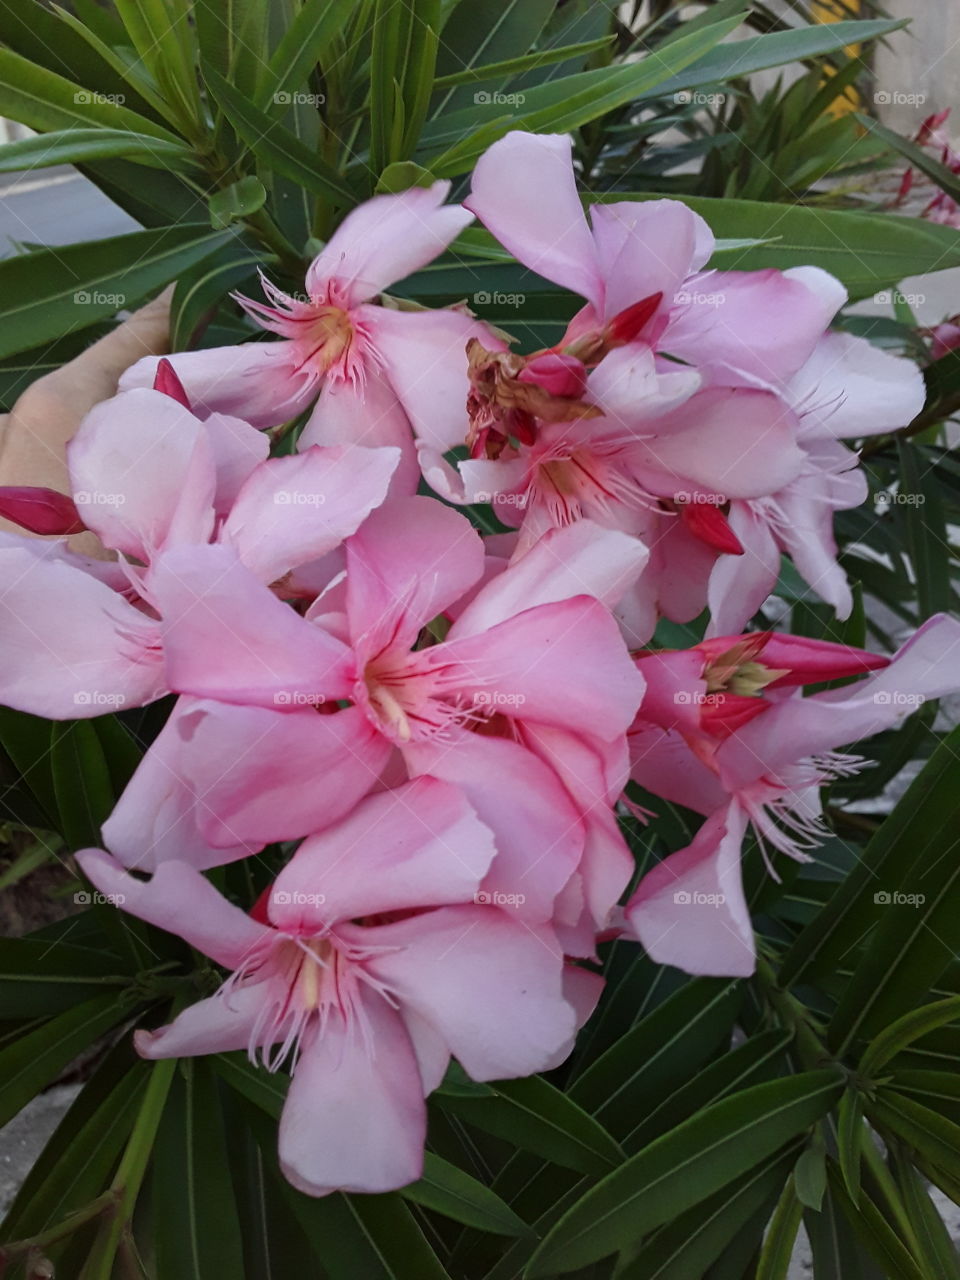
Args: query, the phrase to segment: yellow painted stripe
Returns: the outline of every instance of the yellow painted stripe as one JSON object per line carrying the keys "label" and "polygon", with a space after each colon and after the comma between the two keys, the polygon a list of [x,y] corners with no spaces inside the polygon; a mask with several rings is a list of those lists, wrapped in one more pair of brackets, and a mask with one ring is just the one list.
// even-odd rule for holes
{"label": "yellow painted stripe", "polygon": [[[845,6],[838,0],[812,0],[811,9],[812,15],[817,22],[827,23],[859,17],[861,11],[861,0],[849,0]],[[829,109],[831,115],[840,115],[861,109],[862,105],[860,94],[853,87],[849,87],[834,100]],[[852,57],[860,56],[860,45],[846,47],[845,52]]]}

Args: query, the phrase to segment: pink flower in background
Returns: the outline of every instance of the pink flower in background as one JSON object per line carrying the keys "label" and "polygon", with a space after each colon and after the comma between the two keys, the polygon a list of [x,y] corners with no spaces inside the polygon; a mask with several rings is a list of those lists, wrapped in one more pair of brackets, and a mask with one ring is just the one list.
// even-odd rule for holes
{"label": "pink flower in background", "polygon": [[370,510],[384,499],[399,458],[398,450],[341,446],[267,460],[268,440],[241,420],[216,413],[201,421],[175,397],[152,390],[131,390],[99,405],[87,416],[67,450],[74,510],[107,548],[121,553],[119,563],[92,561],[56,545],[8,534],[0,548],[0,640],[7,656],[0,675],[0,699],[16,708],[57,719],[91,716],[148,702],[167,690],[156,600],[151,587],[152,564],[165,549],[214,541],[232,548],[260,580],[283,593],[292,570],[323,557],[357,529]]}
{"label": "pink flower in background", "polygon": [[306,840],[269,890],[256,920],[229,903],[193,867],[166,862],[147,883],[133,878],[99,849],[77,856],[85,872],[103,893],[115,896],[127,911],[182,937],[232,973],[215,995],[189,1007],[159,1031],[137,1033],[137,1048],[148,1059],[243,1050],[274,1072],[288,1064],[293,1074],[278,1133],[281,1167],[293,1185],[314,1196],[336,1191],[385,1192],[420,1178],[427,1124],[424,1098],[440,1084],[452,1054],[475,1080],[503,1079],[549,1069],[567,1056],[577,1028],[599,996],[600,978],[568,967],[549,930],[521,923],[507,910],[484,904],[479,888],[494,855],[494,841],[457,788],[424,777],[361,803],[348,820]]}
{"label": "pink flower in background", "polygon": [[[217,411],[238,414],[258,428],[274,426],[296,417],[316,403],[300,441],[301,447],[350,443],[399,446],[404,457],[396,481],[400,491],[414,492],[419,472],[413,448],[412,429],[428,442],[457,426],[461,439],[466,433],[467,370],[465,348],[470,338],[482,338],[486,345],[499,345],[489,330],[462,311],[407,308],[395,303],[379,305],[376,299],[388,286],[429,264],[473,219],[461,206],[443,204],[451,184],[439,181],[428,189],[415,187],[400,194],[376,196],[349,213],[307,271],[304,297],[290,297],[263,279],[267,302],[239,299],[252,318],[280,340],[180,353],[169,358],[200,416]],[[121,388],[152,385],[157,360],[152,356],[139,362],[121,378]]]}
{"label": "pink flower in background", "polygon": [[[960,156],[943,127],[951,114],[951,107],[926,117],[915,135],[914,142],[935,152],[940,163],[955,174],[960,174]],[[940,224],[960,228],[960,205],[947,191],[938,189],[919,216]],[[915,168],[906,169],[902,179],[894,207],[904,204],[913,189],[916,175]]]}
{"label": "pink flower in background", "polygon": [[[697,973],[747,975],[754,966],[753,934],[740,876],[740,849],[749,823],[761,846],[804,861],[827,834],[821,818],[820,790],[828,781],[858,771],[861,758],[836,750],[897,726],[921,704],[959,688],[960,621],[941,614],[925,623],[890,661],[849,648],[782,635],[726,637],[684,652],[651,655],[638,662],[647,682],[647,693],[630,736],[634,779],[653,794],[708,816],[691,845],[672,854],[645,876],[625,909],[629,927],[654,959]],[[799,684],[848,676],[879,667],[858,683],[804,697]],[[747,709],[746,699],[757,699],[763,712]]]}
{"label": "pink flower in background", "polygon": [[783,395],[796,414],[799,427],[797,442],[804,456],[799,476],[766,497],[731,502],[728,524],[746,552],[742,557],[720,556],[711,570],[704,601],[712,611],[708,634],[727,634],[743,628],[773,590],[779,577],[781,552],[790,556],[803,579],[844,619],[851,613],[852,597],[845,573],[837,562],[837,546],[833,529],[834,512],[863,505],[869,488],[856,454],[839,442],[844,439],[855,439],[892,432],[909,424],[923,408],[926,394],[922,373],[912,361],[891,355],[850,334],[830,333],[819,342],[812,356],[784,389]]}

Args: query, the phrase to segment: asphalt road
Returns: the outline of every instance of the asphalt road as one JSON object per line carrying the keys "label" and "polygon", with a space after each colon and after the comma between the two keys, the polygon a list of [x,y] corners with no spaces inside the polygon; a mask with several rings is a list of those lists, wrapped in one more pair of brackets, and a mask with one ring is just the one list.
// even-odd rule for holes
{"label": "asphalt road", "polygon": [[52,246],[102,238],[135,230],[139,225],[109,200],[91,183],[74,170],[65,167],[10,176],[0,187],[0,257],[12,256],[16,251],[15,242],[39,243]]}

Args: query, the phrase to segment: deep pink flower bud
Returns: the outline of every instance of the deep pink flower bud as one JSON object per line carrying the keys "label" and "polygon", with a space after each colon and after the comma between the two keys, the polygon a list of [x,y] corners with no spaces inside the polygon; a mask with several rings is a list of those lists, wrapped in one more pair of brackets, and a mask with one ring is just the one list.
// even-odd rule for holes
{"label": "deep pink flower bud", "polygon": [[557,352],[547,352],[532,358],[518,374],[518,381],[536,385],[556,397],[580,399],[586,391],[587,375],[583,362],[573,356]]}
{"label": "deep pink flower bud", "polygon": [[189,398],[181,380],[168,359],[162,357],[158,364],[153,385],[153,389],[172,398],[188,410],[192,409]]}
{"label": "deep pink flower bud", "polygon": [[27,486],[0,486],[0,515],[33,533],[41,535],[68,535],[83,532],[86,528],[72,499],[50,488]]}

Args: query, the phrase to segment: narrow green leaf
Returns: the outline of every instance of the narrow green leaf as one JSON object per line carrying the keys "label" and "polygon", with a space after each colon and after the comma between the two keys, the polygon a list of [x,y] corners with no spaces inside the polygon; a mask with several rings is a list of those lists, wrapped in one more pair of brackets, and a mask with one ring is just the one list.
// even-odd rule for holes
{"label": "narrow green leaf", "polygon": [[893,1057],[922,1036],[942,1026],[948,1025],[960,1018],[960,994],[908,1012],[883,1030],[867,1048],[861,1060],[859,1070],[867,1078],[875,1077]]}
{"label": "narrow green leaf", "polygon": [[605,35],[600,37],[578,43],[536,51],[523,55],[477,66],[469,67],[437,77],[434,82],[434,90],[468,84],[474,84],[500,79],[534,69],[540,69],[571,58],[585,58],[594,52],[610,46],[613,36]]}
{"label": "narrow green leaf", "polygon": [[31,1099],[54,1080],[68,1063],[90,1044],[121,1021],[129,1009],[129,1002],[112,992],[77,1005],[27,1034],[0,1052],[0,1124],[4,1124],[21,1110]]}
{"label": "narrow green leaf", "polygon": [[308,81],[317,64],[322,61],[356,9],[355,0],[307,0],[286,29],[271,59],[260,104],[263,109],[269,111],[271,105],[283,107],[289,104],[295,92]]}
{"label": "narrow green leaf", "polygon": [[691,1276],[705,1276],[709,1267],[752,1218],[775,1200],[783,1183],[787,1179],[798,1148],[793,1146],[786,1154],[780,1154],[742,1175],[720,1192],[694,1207],[657,1231],[641,1246],[639,1252],[628,1260],[626,1254],[616,1273],[616,1280],[690,1280]]}
{"label": "narrow green leaf", "polygon": [[916,581],[918,616],[923,621],[937,613],[949,610],[952,604],[951,553],[946,515],[943,507],[940,484],[929,467],[921,469],[922,456],[911,441],[899,440],[898,447],[901,480],[899,494],[902,499],[895,509],[903,525]]}
{"label": "narrow green leaf", "polygon": [[27,938],[0,939],[0,1020],[55,1014],[74,1007],[77,1003],[107,994],[111,988],[129,985],[131,977],[122,973],[120,960],[106,949]]}
{"label": "narrow green leaf", "polygon": [[153,1183],[156,1213],[163,1229],[156,1233],[157,1280],[222,1280],[226,1276],[243,1276],[243,1257],[240,1245],[240,1225],[231,1181],[222,1114],[214,1074],[204,1059],[185,1059],[181,1064],[170,1091],[157,1135]]}
{"label": "narrow green leaf", "polygon": [[501,1236],[520,1236],[530,1234],[530,1229],[516,1213],[492,1190],[454,1165],[434,1154],[426,1152],[423,1175],[419,1181],[401,1189],[401,1195],[406,1199],[463,1224]]}
{"label": "narrow green leaf", "polygon": [[119,310],[131,307],[225,244],[229,233],[212,232],[208,226],[187,224],[42,250],[0,262],[0,356],[13,354],[115,315]]}
{"label": "narrow green leaf", "polygon": [[658,87],[656,96],[668,97],[677,91],[748,76],[758,71],[803,60],[812,59],[887,35],[904,26],[907,20],[874,19],[847,21],[798,27],[786,31],[772,32],[724,44],[714,48],[693,65],[681,71]]}
{"label": "narrow green leaf", "polygon": [[216,255],[212,256],[180,276],[177,282],[171,306],[171,346],[174,351],[190,349],[195,345],[207,322],[232,290],[255,277],[256,269],[263,264],[263,254],[249,248],[241,241],[236,241]]}
{"label": "narrow green leaf", "polygon": [[112,810],[115,798],[105,757],[95,730],[89,720],[53,724],[51,743],[51,766],[60,815],[60,828],[68,848],[72,851],[100,843],[100,828]]}
{"label": "narrow green leaf", "polygon": [[617,1143],[600,1123],[581,1108],[573,1098],[561,1092],[542,1077],[534,1076],[526,1079],[500,1082],[488,1096],[473,1097],[437,1092],[433,1100],[440,1107],[476,1126],[565,1167],[587,1172],[602,1173],[623,1159],[622,1153]]}
{"label": "narrow green leaf", "polygon": [[927,1107],[890,1089],[882,1089],[866,1106],[868,1116],[875,1125],[882,1129],[889,1129],[933,1164],[941,1168],[954,1179],[960,1180],[960,1126],[946,1119]]}
{"label": "narrow green leaf", "polygon": [[75,128],[18,140],[0,147],[0,172],[18,172],[117,156],[136,159],[142,164],[163,169],[188,170],[197,166],[193,154],[184,146],[152,136],[103,127],[99,128]]}
{"label": "narrow green leaf", "polygon": [[855,1206],[859,1203],[862,1162],[862,1145],[864,1138],[862,1100],[861,1095],[851,1087],[843,1094],[838,1108],[837,1137],[840,1167],[847,1192]]}
{"label": "narrow green leaf", "polygon": [[83,87],[22,57],[8,49],[0,48],[0,113],[40,132],[102,125],[111,129],[128,130],[133,134],[153,136],[179,146],[177,136],[146,117],[126,108],[119,100],[124,95],[100,93]]}
{"label": "narrow green leaf", "polygon": [[756,1269],[754,1280],[787,1280],[790,1265],[803,1215],[803,1206],[797,1194],[794,1182],[791,1177],[786,1182],[765,1236]]}
{"label": "narrow green leaf", "polygon": [[650,1145],[592,1188],[550,1231],[531,1260],[527,1274],[532,1278],[575,1270],[634,1243],[648,1231],[684,1212],[762,1161],[819,1120],[839,1098],[843,1085],[843,1073],[827,1069],[755,1086],[707,1109]]}
{"label": "narrow green leaf", "polygon": [[889,903],[875,900],[875,895],[906,891],[906,883],[918,874],[918,854],[933,848],[933,858],[939,857],[937,841],[944,831],[955,830],[960,819],[960,797],[956,785],[956,763],[960,748],[960,729],[956,730],[937,750],[867,846],[862,857],[816,919],[800,935],[785,957],[779,974],[785,986],[827,974],[849,955],[880,920]]}
{"label": "narrow green leaf", "polygon": [[828,1167],[831,1192],[846,1219],[863,1246],[883,1269],[885,1280],[929,1280],[923,1273],[899,1237],[890,1225],[881,1209],[867,1195],[862,1195],[859,1206],[855,1205],[848,1196],[842,1177],[835,1163],[830,1161]]}
{"label": "narrow green leaf", "polygon": [[919,1246],[919,1258],[927,1274],[946,1280],[956,1280],[960,1275],[960,1258],[941,1214],[932,1201],[922,1180],[902,1150],[895,1145],[890,1154],[897,1182]]}
{"label": "narrow green leaf", "polygon": [[267,167],[340,206],[349,208],[357,203],[357,196],[336,170],[311,151],[293,134],[256,106],[211,68],[206,69],[206,82],[240,137]]}

